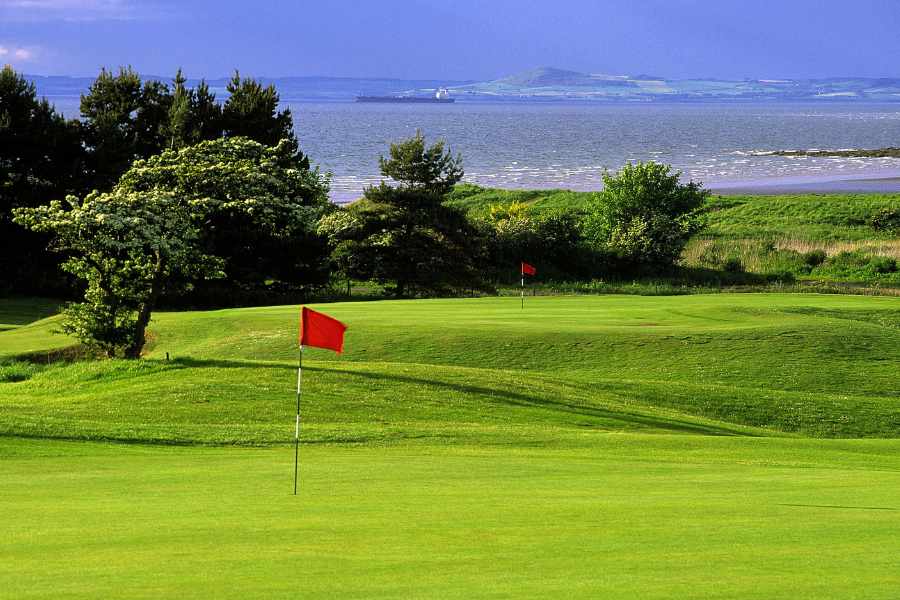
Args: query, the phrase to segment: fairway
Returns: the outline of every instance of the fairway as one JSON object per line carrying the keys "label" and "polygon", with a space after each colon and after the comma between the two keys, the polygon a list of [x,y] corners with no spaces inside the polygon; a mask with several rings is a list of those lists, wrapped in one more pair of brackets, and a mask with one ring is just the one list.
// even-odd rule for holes
{"label": "fairway", "polygon": [[293,391],[296,361],[297,306],[157,314],[148,355],[143,361],[25,362],[72,345],[41,303],[30,320],[21,302],[0,310],[0,463],[0,596],[14,598],[121,596],[139,598],[345,597],[896,598],[900,593],[900,435],[900,298],[823,295],[721,294],[671,297],[565,297],[508,298],[337,303],[315,307],[348,323],[347,352],[340,357],[314,349],[305,354],[300,496],[292,497]]}

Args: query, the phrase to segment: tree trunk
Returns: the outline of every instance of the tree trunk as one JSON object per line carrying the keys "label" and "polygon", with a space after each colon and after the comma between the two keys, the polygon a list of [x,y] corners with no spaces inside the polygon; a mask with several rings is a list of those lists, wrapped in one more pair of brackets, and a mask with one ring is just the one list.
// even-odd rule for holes
{"label": "tree trunk", "polygon": [[128,359],[136,359],[140,358],[141,352],[146,342],[146,329],[150,321],[151,315],[160,294],[163,281],[164,259],[157,253],[157,259],[150,291],[146,301],[142,303],[138,312],[138,317],[135,324],[133,338],[131,345],[127,347],[124,353],[124,357]]}

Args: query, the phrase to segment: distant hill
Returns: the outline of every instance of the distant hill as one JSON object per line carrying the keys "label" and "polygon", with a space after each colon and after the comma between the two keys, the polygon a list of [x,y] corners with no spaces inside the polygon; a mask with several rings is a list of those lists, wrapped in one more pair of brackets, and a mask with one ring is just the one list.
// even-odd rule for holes
{"label": "distant hill", "polygon": [[621,75],[591,74],[551,67],[541,67],[491,81],[452,86],[450,91],[458,97],[478,99],[535,99],[552,100],[567,99],[613,101],[801,101],[838,100],[900,102],[900,78],[763,79],[756,80],[670,79],[647,75]]}
{"label": "distant hill", "polygon": [[[540,67],[490,81],[412,80],[381,78],[297,77],[261,77],[262,83],[275,83],[283,101],[349,101],[360,95],[427,94],[440,87],[448,87],[454,97],[463,101],[577,100],[615,102],[821,101],[900,102],[900,78],[759,79],[755,80],[671,79],[643,74],[633,76],[586,73],[553,67]],[[39,94],[50,98],[59,97],[75,98],[87,89],[94,78],[33,76],[27,76],[36,83]],[[226,96],[227,77],[206,80],[220,99]],[[145,76],[145,78],[169,81],[169,77]]]}

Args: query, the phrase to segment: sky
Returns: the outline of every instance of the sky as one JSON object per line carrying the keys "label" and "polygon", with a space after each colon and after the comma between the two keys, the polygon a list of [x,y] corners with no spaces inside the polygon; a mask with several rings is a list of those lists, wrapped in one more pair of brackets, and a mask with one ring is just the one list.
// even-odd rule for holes
{"label": "sky", "polygon": [[143,74],[166,76],[182,66],[189,77],[220,77],[236,69],[253,76],[313,76],[382,77],[406,79],[489,80],[544,65],[592,73],[650,75],[672,78],[710,77],[723,79],[808,78],[839,76],[900,77],[900,0],[277,0],[0,0],[0,64],[7,63],[28,74],[94,76],[101,66],[131,65]]}

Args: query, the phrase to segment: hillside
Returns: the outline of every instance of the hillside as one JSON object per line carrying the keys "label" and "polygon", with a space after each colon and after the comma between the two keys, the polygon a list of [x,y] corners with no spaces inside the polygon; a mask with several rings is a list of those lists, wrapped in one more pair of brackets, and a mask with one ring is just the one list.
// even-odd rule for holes
{"label": "hillside", "polygon": [[[769,196],[713,196],[708,203],[707,226],[690,241],[682,256],[683,267],[721,271],[730,263],[751,274],[761,275],[787,273],[798,280],[877,285],[892,288],[900,288],[900,235],[893,231],[876,229],[871,225],[875,216],[884,211],[900,211],[900,194],[841,194],[827,195],[804,194]],[[517,202],[529,205],[536,211],[578,211],[586,208],[593,193],[562,190],[500,190],[462,184],[452,192],[449,202],[476,216],[486,214],[492,205],[505,205]],[[821,252],[825,255],[817,259],[812,252]]]}
{"label": "hillside", "polygon": [[452,86],[451,91],[458,96],[483,99],[492,98],[566,99],[612,101],[813,101],[821,102],[830,100],[891,102],[900,100],[900,78],[764,79],[753,80],[689,79],[671,79],[642,74],[633,76],[584,73],[552,67],[541,67],[491,81]]}

